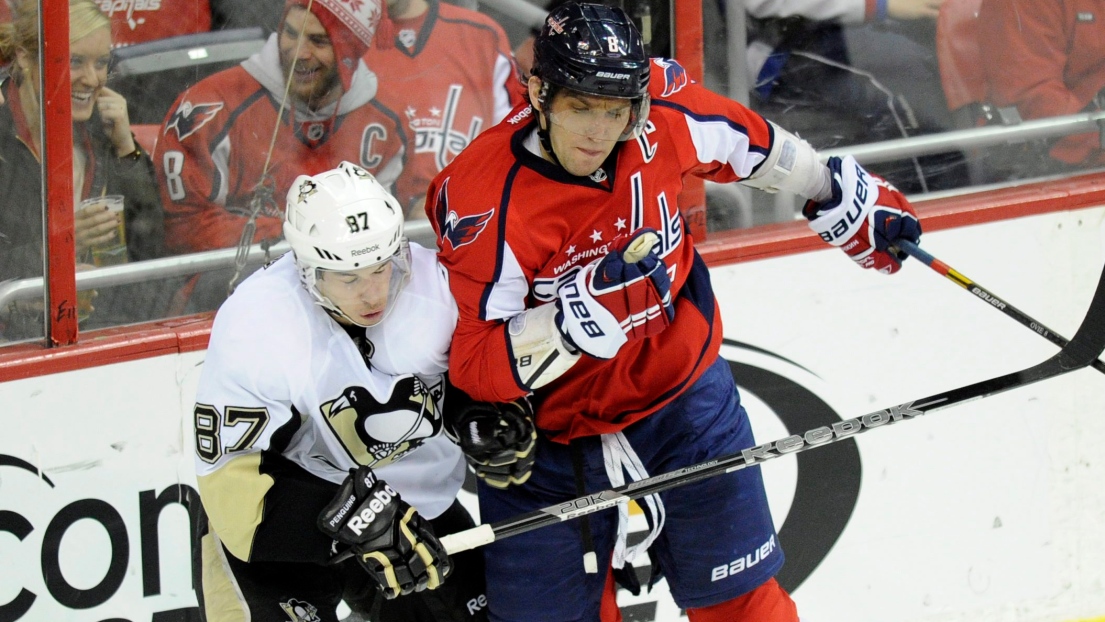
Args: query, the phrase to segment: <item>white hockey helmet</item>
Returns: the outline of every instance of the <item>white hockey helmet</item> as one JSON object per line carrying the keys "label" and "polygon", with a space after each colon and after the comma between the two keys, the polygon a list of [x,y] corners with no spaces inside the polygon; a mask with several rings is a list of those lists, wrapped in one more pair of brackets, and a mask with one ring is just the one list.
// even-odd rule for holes
{"label": "white hockey helmet", "polygon": [[312,176],[302,175],[296,178],[288,191],[283,232],[293,251],[304,285],[321,306],[355,324],[363,325],[347,315],[319,291],[317,284],[319,270],[350,272],[389,262],[393,262],[393,267],[385,316],[402,288],[410,278],[410,252],[407,240],[403,233],[404,217],[400,204],[370,173],[355,164],[343,161],[334,169]]}

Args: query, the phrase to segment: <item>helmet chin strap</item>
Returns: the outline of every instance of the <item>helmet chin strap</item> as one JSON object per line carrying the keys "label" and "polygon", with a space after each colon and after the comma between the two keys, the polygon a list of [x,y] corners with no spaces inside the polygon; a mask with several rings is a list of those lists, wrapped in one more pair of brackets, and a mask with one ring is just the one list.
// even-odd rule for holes
{"label": "helmet chin strap", "polygon": [[336,309],[325,306],[323,306],[326,312],[334,319],[340,323],[346,323],[363,328],[367,328],[371,326],[359,323],[339,309]]}
{"label": "helmet chin strap", "polygon": [[540,112],[541,118],[538,129],[538,137],[541,145],[551,162],[563,168],[552,146],[549,131],[545,128],[548,122],[548,118],[544,112]]}
{"label": "helmet chin strap", "polygon": [[538,102],[541,107],[538,111],[538,137],[541,145],[551,162],[563,168],[552,146],[549,129],[551,126],[551,119],[547,110],[550,99],[549,94],[549,83],[543,80],[538,98]]}
{"label": "helmet chin strap", "polygon": [[329,299],[318,292],[316,287],[314,294],[315,302],[321,307],[336,321],[340,323],[346,323],[365,328],[369,327],[359,323],[340,309],[337,305],[333,304]]}
{"label": "helmet chin strap", "polygon": [[[344,312],[318,289],[317,280],[310,282],[305,278],[301,278],[301,282],[311,295],[317,305],[321,307],[336,321],[340,323],[347,323],[367,329],[370,325],[361,324]],[[301,277],[305,274],[301,270]],[[308,268],[308,270],[314,270],[314,268]]]}

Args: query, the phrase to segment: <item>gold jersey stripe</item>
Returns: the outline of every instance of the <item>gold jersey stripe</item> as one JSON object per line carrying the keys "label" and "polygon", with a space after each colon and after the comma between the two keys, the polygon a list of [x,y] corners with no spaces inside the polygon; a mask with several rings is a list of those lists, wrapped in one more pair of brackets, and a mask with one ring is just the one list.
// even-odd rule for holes
{"label": "gold jersey stripe", "polygon": [[251,453],[234,458],[212,473],[197,478],[200,495],[211,526],[228,550],[236,557],[244,561],[249,561],[256,530],[262,521],[265,496],[274,484],[273,478],[260,472],[261,453]]}

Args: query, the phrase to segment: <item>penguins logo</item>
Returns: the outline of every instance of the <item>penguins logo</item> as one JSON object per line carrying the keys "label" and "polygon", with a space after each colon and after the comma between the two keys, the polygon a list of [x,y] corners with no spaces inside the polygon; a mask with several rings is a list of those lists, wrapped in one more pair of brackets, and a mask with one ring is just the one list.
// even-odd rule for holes
{"label": "penguins logo", "polygon": [[304,203],[308,197],[316,193],[317,191],[317,184],[313,180],[307,179],[299,185],[297,203]]}
{"label": "penguins logo", "polygon": [[312,604],[293,598],[286,602],[280,602],[279,605],[284,612],[291,617],[292,622],[320,622],[321,618],[317,615],[318,609]]}
{"label": "penguins logo", "polygon": [[425,440],[439,434],[443,428],[439,405],[444,392],[441,382],[431,387],[416,376],[406,376],[394,382],[391,393],[384,401],[378,401],[366,388],[358,386],[347,387],[335,400],[324,403],[320,408],[325,419],[335,434],[346,447],[354,461],[365,466],[378,467],[394,462],[423,444]]}

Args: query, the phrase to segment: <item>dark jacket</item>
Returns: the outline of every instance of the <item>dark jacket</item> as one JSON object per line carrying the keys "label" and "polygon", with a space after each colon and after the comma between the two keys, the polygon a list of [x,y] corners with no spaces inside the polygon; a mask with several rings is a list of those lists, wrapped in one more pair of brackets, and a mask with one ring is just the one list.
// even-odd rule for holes
{"label": "dark jacket", "polygon": [[[22,114],[17,100],[18,94],[13,84],[6,94],[8,105],[0,106],[0,281],[43,276],[43,211],[41,166],[28,141],[19,136],[19,128],[24,124],[16,116]],[[74,140],[85,140],[89,168],[86,172],[86,196],[117,194],[125,196],[124,214],[129,262],[165,256],[163,214],[152,162],[145,152],[138,159],[118,158],[98,116],[94,114],[88,122],[74,128]],[[163,310],[168,298],[167,287],[157,283],[141,283],[101,290],[94,303],[96,310],[86,328],[140,321],[154,318]],[[41,317],[21,318],[10,309],[0,309],[0,335],[10,340],[42,334]]]}

